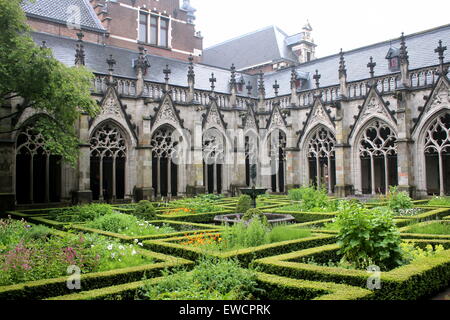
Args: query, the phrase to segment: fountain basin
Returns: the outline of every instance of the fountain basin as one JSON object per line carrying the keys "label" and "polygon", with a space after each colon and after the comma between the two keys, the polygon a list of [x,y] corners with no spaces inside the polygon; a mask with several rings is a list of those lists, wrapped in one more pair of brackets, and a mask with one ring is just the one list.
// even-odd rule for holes
{"label": "fountain basin", "polygon": [[[286,214],[280,214],[264,213],[267,219],[269,224],[273,224],[290,223],[295,221],[295,219],[292,215]],[[249,222],[242,219],[243,215],[244,214],[227,214],[225,215],[221,215],[215,216],[214,221],[217,222],[229,224],[239,223],[243,222],[247,223]]]}

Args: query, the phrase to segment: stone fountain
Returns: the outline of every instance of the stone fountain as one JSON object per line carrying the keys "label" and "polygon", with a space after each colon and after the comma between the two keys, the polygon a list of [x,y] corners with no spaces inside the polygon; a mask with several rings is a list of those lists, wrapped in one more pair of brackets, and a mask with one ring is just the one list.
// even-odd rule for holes
{"label": "stone fountain", "polygon": [[[260,195],[266,194],[267,188],[256,187],[256,164],[252,164],[250,168],[250,177],[252,181],[252,188],[240,188],[241,193],[249,196],[252,200],[252,204],[253,208],[256,208],[256,198]],[[295,218],[291,215],[285,214],[281,214],[263,213],[267,218],[269,224],[289,223],[295,221]],[[228,224],[231,223],[236,223],[243,222],[242,218],[244,213],[233,214],[221,215],[215,216],[214,221]]]}

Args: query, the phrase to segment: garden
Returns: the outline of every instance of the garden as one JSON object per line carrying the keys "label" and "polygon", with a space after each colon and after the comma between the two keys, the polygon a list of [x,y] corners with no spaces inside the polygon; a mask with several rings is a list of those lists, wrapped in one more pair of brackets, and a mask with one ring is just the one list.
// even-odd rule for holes
{"label": "garden", "polygon": [[329,197],[324,189],[313,187],[291,189],[287,196],[259,195],[254,209],[248,195],[228,199],[219,195],[208,195],[165,202],[142,202],[122,205],[94,204],[61,208],[12,211],[0,219],[0,300],[40,299],[51,300],[413,300],[428,299],[447,288],[450,281],[450,197],[437,197],[423,201],[414,201],[406,194],[392,187],[387,195],[364,203],[354,199],[341,199]]}

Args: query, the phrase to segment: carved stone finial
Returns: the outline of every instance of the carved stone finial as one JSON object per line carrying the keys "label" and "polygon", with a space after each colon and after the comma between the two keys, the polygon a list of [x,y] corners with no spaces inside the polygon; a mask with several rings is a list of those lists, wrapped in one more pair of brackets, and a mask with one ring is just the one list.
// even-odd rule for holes
{"label": "carved stone finial", "polygon": [[402,63],[407,63],[409,62],[409,58],[406,44],[405,39],[404,33],[403,32],[401,38],[401,43],[399,56],[401,64]]}
{"label": "carved stone finial", "polygon": [[345,78],[347,74],[346,71],[348,70],[346,70],[344,54],[341,47],[340,55],[339,70],[339,77],[345,76]]}
{"label": "carved stone finial", "polygon": [[279,91],[278,91],[280,87],[276,79],[275,82],[273,86],[274,92],[276,97],[277,96],[278,96]]}
{"label": "carved stone finial", "polygon": [[370,60],[370,61],[367,65],[367,66],[370,70],[370,77],[373,78],[374,76],[374,69],[377,64],[374,61],[373,63],[373,58],[371,55]]}
{"label": "carved stone finial", "polygon": [[445,76],[448,72],[448,68],[444,68],[444,53],[447,49],[447,47],[446,46],[442,46],[442,40],[439,40],[439,46],[435,49],[435,53],[438,53],[439,61],[439,70],[441,74],[445,74]]}
{"label": "carved stone finial", "polygon": [[163,72],[165,76],[165,81],[167,85],[169,81],[169,75],[171,74],[171,70],[167,64],[166,65],[165,69],[163,69]]}
{"label": "carved stone finial", "polygon": [[194,59],[192,55],[193,54],[191,54],[188,59],[189,60],[188,71],[188,81],[194,81],[195,79],[194,65],[193,64]]}
{"label": "carved stone finial", "polygon": [[235,86],[237,84],[236,79],[236,69],[234,63],[233,63],[230,69],[231,71],[231,77],[230,82],[231,86]]}
{"label": "carved stone finial", "polygon": [[214,76],[214,72],[213,74],[212,72],[211,77],[209,80],[211,84],[211,91],[214,92],[215,86],[215,82],[216,84],[217,80]]}
{"label": "carved stone finial", "polygon": [[321,75],[320,75],[318,70],[316,68],[315,75],[313,77],[314,81],[315,79],[316,88],[318,89],[320,87],[320,83]]}
{"label": "carved stone finial", "polygon": [[264,76],[264,74],[261,70],[258,75],[259,77],[258,89],[260,93],[260,94],[264,95],[265,93]]}

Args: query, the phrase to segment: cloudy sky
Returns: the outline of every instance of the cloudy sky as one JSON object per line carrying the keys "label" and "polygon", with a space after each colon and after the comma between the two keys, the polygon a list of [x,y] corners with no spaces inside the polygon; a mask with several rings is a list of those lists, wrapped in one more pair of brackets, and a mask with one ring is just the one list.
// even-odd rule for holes
{"label": "cloudy sky", "polygon": [[191,0],[191,5],[197,9],[196,30],[201,31],[204,38],[204,48],[224,41],[274,24],[290,35],[300,32],[304,24],[309,20],[314,30],[313,37],[318,45],[316,53],[317,57],[338,53],[341,47],[346,51],[374,43],[399,37],[403,31],[407,34],[414,33],[450,23],[450,0],[428,0],[424,1],[414,0],[377,0],[373,1],[361,0],[312,0],[306,1],[298,0]]}

